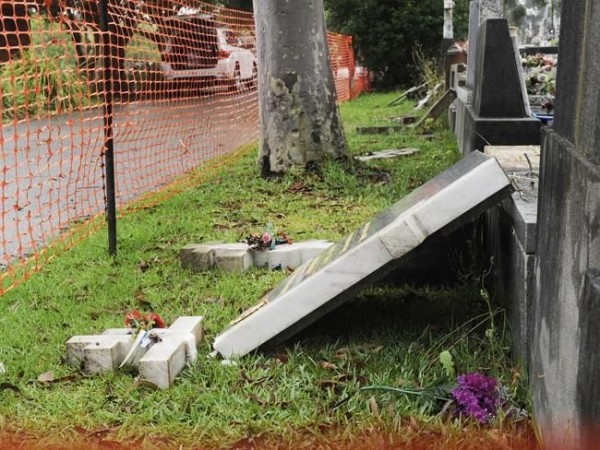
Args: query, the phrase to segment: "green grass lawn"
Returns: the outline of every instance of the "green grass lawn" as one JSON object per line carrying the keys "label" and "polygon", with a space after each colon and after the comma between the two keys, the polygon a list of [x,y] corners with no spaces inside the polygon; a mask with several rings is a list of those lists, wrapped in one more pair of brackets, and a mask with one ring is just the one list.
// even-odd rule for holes
{"label": "green grass lawn", "polygon": [[[250,354],[229,367],[208,356],[214,337],[236,316],[284,278],[286,273],[256,269],[240,275],[217,272],[194,274],[180,268],[178,252],[184,245],[209,241],[239,241],[252,232],[262,232],[269,221],[298,241],[310,238],[338,239],[460,158],[452,135],[438,123],[432,138],[410,130],[387,136],[357,135],[355,127],[390,123],[387,119],[409,113],[413,105],[407,102],[391,109],[385,106],[398,93],[365,95],[341,108],[351,152],[357,154],[389,148],[418,147],[422,152],[409,157],[369,163],[390,173],[389,182],[374,181],[367,170],[349,173],[332,163],[325,165],[322,174],[290,175],[271,182],[257,176],[254,150],[226,168],[215,172],[206,182],[173,197],[158,206],[125,215],[118,223],[119,256],[114,260],[107,256],[105,232],[101,231],[45,266],[42,271],[0,299],[0,359],[6,370],[0,377],[0,430],[25,436],[43,447],[46,441],[76,442],[88,433],[154,448],[228,447],[257,435],[274,446],[323,437],[349,442],[374,430],[391,439],[434,433],[466,440],[469,433],[482,431],[481,426],[436,414],[441,406],[410,395],[360,389],[368,384],[410,388],[429,386],[446,373],[438,358],[442,351],[450,351],[458,373],[480,371],[496,376],[515,393],[518,404],[528,405],[519,367],[510,363],[502,313],[481,296],[481,275],[476,271],[451,286],[413,285],[373,287],[272,352]],[[73,335],[94,334],[110,327],[121,327],[127,311],[150,304],[169,322],[181,315],[204,315],[206,330],[197,361],[182,372],[170,390],[158,391],[137,381],[130,371],[87,377],[62,363],[65,341]],[[492,449],[498,433],[512,433],[515,421],[499,417],[482,436]],[[51,371],[55,382],[40,383],[37,376]]]}

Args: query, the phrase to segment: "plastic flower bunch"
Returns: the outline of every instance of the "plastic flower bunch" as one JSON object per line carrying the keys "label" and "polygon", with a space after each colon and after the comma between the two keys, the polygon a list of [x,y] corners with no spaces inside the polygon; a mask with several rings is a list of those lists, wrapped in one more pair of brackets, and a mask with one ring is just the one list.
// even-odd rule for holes
{"label": "plastic flower bunch", "polygon": [[129,328],[136,329],[137,331],[144,330],[149,330],[155,328],[166,328],[166,324],[159,314],[152,312],[147,313],[144,315],[138,310],[134,309],[129,312],[125,317],[125,326]]}
{"label": "plastic flower bunch", "polygon": [[499,385],[498,381],[494,378],[478,373],[462,374],[457,378],[458,386],[452,390],[451,394],[455,404],[455,413],[460,416],[473,418],[480,423],[487,423],[495,417],[503,402],[500,396]]}

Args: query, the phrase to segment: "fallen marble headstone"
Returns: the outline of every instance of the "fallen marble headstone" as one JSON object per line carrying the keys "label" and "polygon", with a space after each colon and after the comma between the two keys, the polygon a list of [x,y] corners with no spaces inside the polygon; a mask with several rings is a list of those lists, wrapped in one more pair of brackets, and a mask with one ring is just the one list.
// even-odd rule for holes
{"label": "fallen marble headstone", "polygon": [[401,131],[405,128],[404,126],[394,125],[390,125],[386,126],[385,125],[381,126],[371,126],[357,127],[356,130],[358,134],[392,134]]}
{"label": "fallen marble headstone", "polygon": [[395,117],[390,120],[392,120],[396,122],[398,122],[402,124],[407,125],[415,123],[418,119],[418,116],[416,116],[410,115],[412,116],[407,116]]}
{"label": "fallen marble headstone", "polygon": [[444,94],[422,117],[414,126],[419,127],[426,123],[426,121],[431,120],[435,120],[439,118],[443,113],[447,111],[449,107],[456,98],[456,92],[452,89],[448,89]]}
{"label": "fallen marble headstone", "polygon": [[374,152],[364,155],[358,156],[355,158],[361,161],[366,161],[376,159],[384,159],[393,158],[401,156],[409,156],[415,154],[421,150],[414,148],[405,148],[403,149],[391,149]]}
{"label": "fallen marble headstone", "polygon": [[473,219],[490,206],[513,191],[510,181],[495,159],[477,151],[463,159],[375,217],[313,259],[300,267],[290,276],[237,319],[214,340],[214,348],[225,358],[244,355],[265,344],[284,340],[335,308],[361,289],[387,274],[402,262],[402,258],[434,233],[450,231],[460,225],[461,221]]}

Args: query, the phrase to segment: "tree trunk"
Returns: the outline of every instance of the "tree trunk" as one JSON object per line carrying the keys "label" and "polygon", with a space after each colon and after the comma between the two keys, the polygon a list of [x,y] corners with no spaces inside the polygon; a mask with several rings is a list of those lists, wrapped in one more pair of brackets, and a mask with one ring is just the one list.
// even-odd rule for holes
{"label": "tree trunk", "polygon": [[324,16],[323,0],[284,1],[280,0],[254,0],[259,67],[259,95],[261,130],[259,162],[263,175],[282,173],[290,169],[318,165],[326,158],[347,159],[347,150],[336,98],[335,85],[331,67]]}

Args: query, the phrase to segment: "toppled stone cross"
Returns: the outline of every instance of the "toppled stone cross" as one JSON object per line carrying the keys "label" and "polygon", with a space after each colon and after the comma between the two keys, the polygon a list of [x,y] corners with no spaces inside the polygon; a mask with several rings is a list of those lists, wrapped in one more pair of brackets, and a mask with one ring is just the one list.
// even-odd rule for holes
{"label": "toppled stone cross", "polygon": [[[151,330],[159,339],[134,365],[138,368],[140,379],[151,382],[161,389],[169,388],[178,374],[186,364],[195,360],[197,356],[197,346],[203,335],[203,319],[200,315],[179,317],[169,328],[158,328]],[[87,373],[94,374],[118,369],[133,346],[135,338],[134,330],[127,328],[108,329],[99,335],[75,336],[68,340],[66,344],[66,362],[71,365],[79,366]]]}

